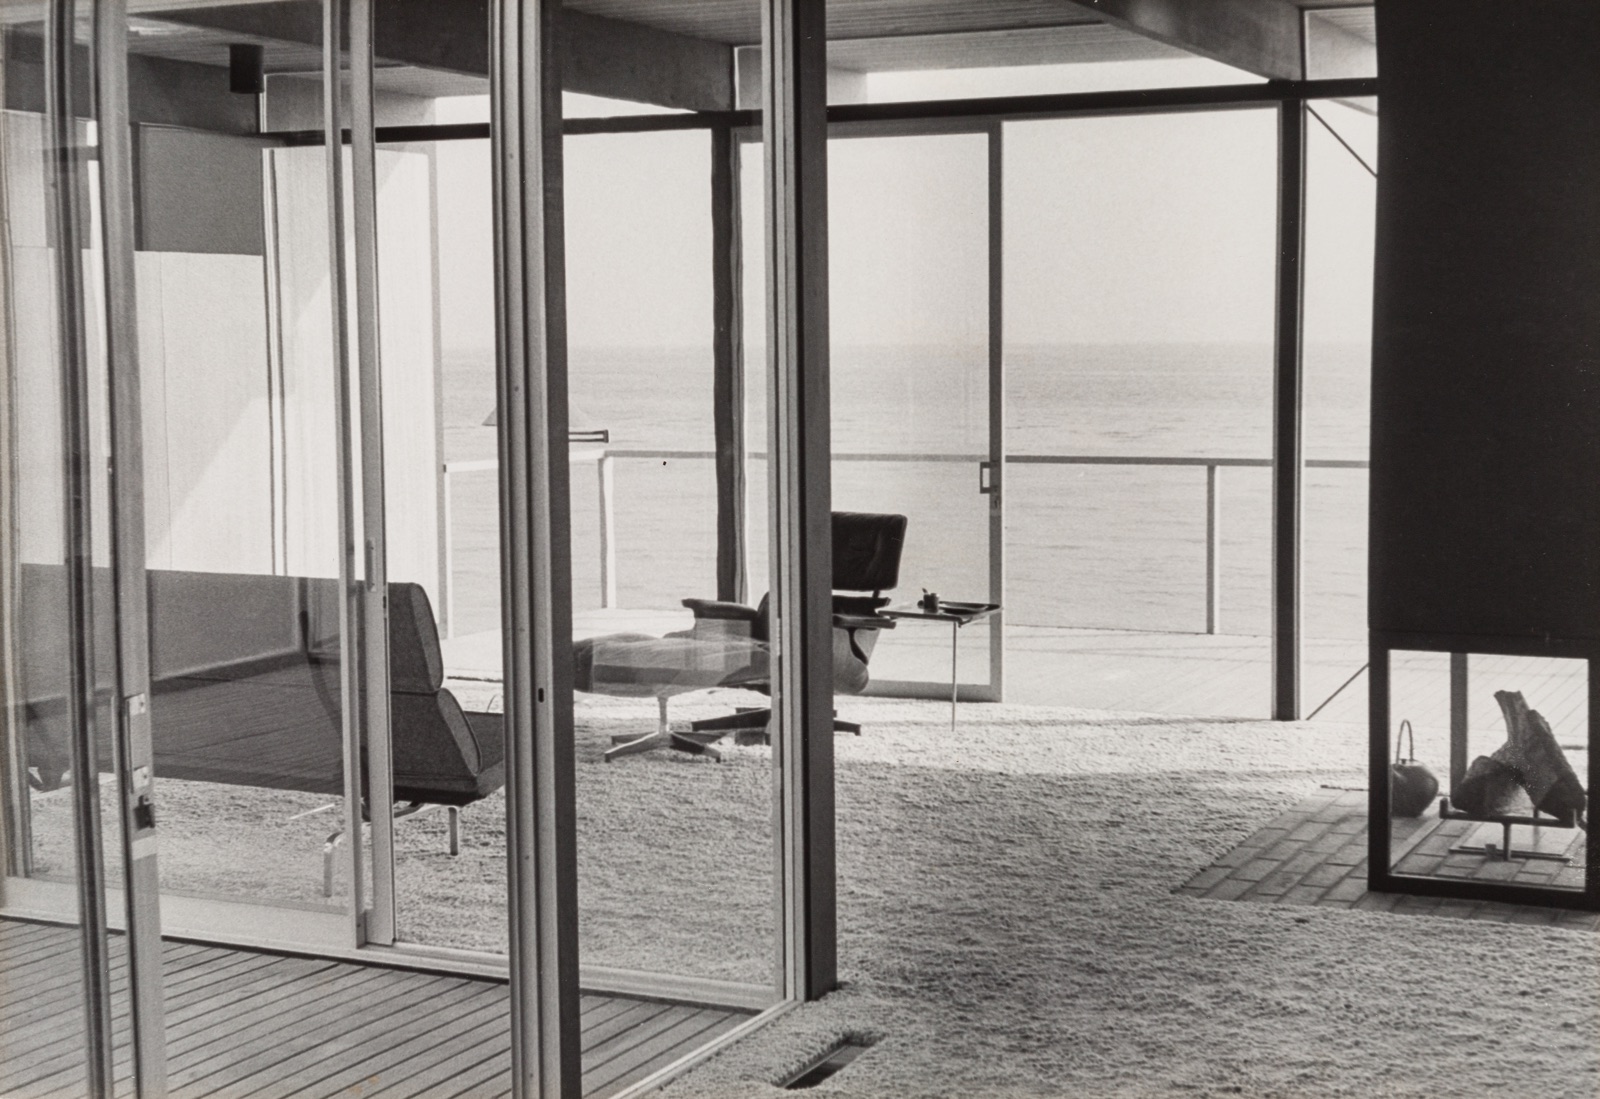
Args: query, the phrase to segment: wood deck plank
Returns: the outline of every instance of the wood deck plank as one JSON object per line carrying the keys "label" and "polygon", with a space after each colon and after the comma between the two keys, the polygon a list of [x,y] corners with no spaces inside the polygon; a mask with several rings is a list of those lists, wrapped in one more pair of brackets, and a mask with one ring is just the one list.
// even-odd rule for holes
{"label": "wood deck plank", "polygon": [[503,1030],[508,1018],[506,1005],[496,1001],[478,998],[475,1003],[466,1005],[463,1010],[447,1013],[444,1022],[425,1017],[413,1021],[384,1036],[400,1039],[379,1048],[371,1042],[361,1048],[362,1059],[343,1065],[335,1072],[298,1092],[308,1097],[351,1094],[363,1089],[375,1089],[384,1094],[393,1086],[408,1078],[413,1070],[439,1057],[439,1048],[453,1045],[485,1023],[493,1023]]}
{"label": "wood deck plank", "polygon": [[633,1003],[603,1022],[584,1027],[582,1049],[585,1056],[600,1056],[605,1044],[647,1025],[655,1018],[672,1009],[673,1005],[667,1003],[646,1001]]}
{"label": "wood deck plank", "polygon": [[[277,1042],[269,1054],[270,1064],[236,1073],[233,1068],[220,1077],[231,1099],[248,1099],[269,1087],[279,1094],[320,1095],[317,1085],[340,1065],[380,1054],[437,1025],[437,1017],[449,1013],[474,991],[468,981],[453,985],[450,978],[421,989],[414,1000],[386,989],[380,993],[384,998],[376,1003],[369,1002],[314,1034]],[[260,1087],[248,1086],[259,1080]]]}
{"label": "wood deck plank", "polygon": [[648,1015],[641,1014],[639,1024],[590,1045],[585,1051],[585,1076],[590,1075],[614,1059],[620,1057],[657,1034],[697,1015],[700,1009],[685,1005],[654,1005],[666,1008]]}
{"label": "wood deck plank", "polygon": [[663,1058],[674,1059],[699,1042],[701,1036],[724,1019],[724,1013],[714,1009],[687,1009],[689,1013],[671,1026],[657,1032],[606,1062],[584,1073],[583,1092],[597,1095],[628,1074],[650,1065],[661,1063]]}
{"label": "wood deck plank", "polygon": [[605,1099],[631,1086],[662,1068],[732,1030],[746,1021],[748,1017],[734,1012],[721,1012],[722,1018],[701,1032],[679,1040],[676,1045],[658,1050],[649,1060],[638,1063],[606,1083],[586,1093],[589,1099]]}
{"label": "wood deck plank", "polygon": [[[342,997],[359,997],[365,994],[366,975],[349,976],[336,967],[301,982],[291,982],[251,996],[241,998],[213,1015],[196,1016],[167,1026],[169,1060],[177,1064],[196,1065],[214,1054],[206,1049],[217,1044],[229,1049],[240,1040],[239,1035],[275,1022],[279,1007],[292,1007],[300,998],[315,998],[313,1002],[333,1010]],[[302,1015],[293,1021],[314,1025],[320,1014],[312,1011],[309,1017]]]}
{"label": "wood deck plank", "polygon": [[[225,1094],[231,1099],[362,1095],[366,1099],[443,1099],[450,1094],[480,1098],[510,1091],[509,989],[504,982],[368,966],[341,961],[259,953],[190,943],[165,943],[162,951],[172,1099]],[[85,1087],[78,929],[0,920],[0,1019],[0,1094],[9,1099],[78,1099]],[[750,1017],[746,1013],[585,992],[580,1000],[586,1079],[600,1080],[609,1096]],[[115,1086],[117,1099],[132,1093],[125,939],[112,938]]]}
{"label": "wood deck plank", "polygon": [[330,1056],[337,1052],[333,1042],[349,1029],[350,1020],[368,1009],[381,1020],[409,1005],[399,999],[373,1009],[368,1006],[383,993],[382,980],[354,989],[341,988],[338,992],[313,1002],[315,1009],[308,1017],[285,1018],[282,1013],[271,1013],[261,1026],[249,1028],[247,1037],[220,1044],[216,1052],[203,1063],[205,1067],[173,1066],[174,1095],[180,1094],[178,1086],[204,1081],[206,1093],[232,1086],[233,1082],[259,1074],[275,1079],[292,1070],[284,1066],[296,1058],[301,1060],[321,1054]]}
{"label": "wood deck plank", "polygon": [[[459,1046],[407,1080],[398,1082],[383,1093],[383,1099],[442,1099],[449,1087],[478,1086],[479,1082],[504,1077],[509,1087],[510,1060],[509,1005],[507,1001],[505,1016],[495,1018],[462,1036]],[[504,1068],[497,1067],[503,1058]]]}
{"label": "wood deck plank", "polygon": [[[59,994],[52,996],[47,1003],[42,1003],[36,1017],[22,1016],[26,1021],[20,1026],[8,1025],[6,1047],[9,1057],[19,1062],[46,1067],[54,1060],[81,1048],[83,1037],[82,994],[81,973],[74,969],[71,981],[65,983]],[[115,966],[111,972],[111,989],[114,997],[126,988],[125,968]],[[75,1020],[62,1028],[60,1020]],[[14,1037],[8,1034],[12,1030],[17,1031]]]}

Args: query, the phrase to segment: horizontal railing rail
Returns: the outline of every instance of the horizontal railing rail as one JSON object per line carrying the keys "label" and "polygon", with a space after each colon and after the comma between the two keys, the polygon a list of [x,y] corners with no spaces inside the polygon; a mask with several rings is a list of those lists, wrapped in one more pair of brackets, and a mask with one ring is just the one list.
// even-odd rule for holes
{"label": "horizontal railing rail", "polygon": [[[1229,468],[1272,468],[1271,458],[1180,455],[1037,454],[1006,454],[1006,465],[1066,465],[1128,467],[1184,467],[1206,469],[1206,633],[1219,633],[1221,624],[1221,470]],[[716,451],[692,449],[652,449],[575,446],[570,455],[574,461],[593,461],[596,465],[599,525],[599,582],[601,607],[617,607],[617,581],[615,523],[615,462],[619,460],[714,460]],[[498,470],[498,458],[450,460],[443,463],[441,518],[445,557],[441,615],[446,636],[454,636],[454,597],[453,476]],[[884,452],[840,452],[833,455],[834,462],[941,463],[987,465],[988,454],[949,452]],[[1370,463],[1360,459],[1306,459],[1305,469],[1368,469]],[[755,450],[746,454],[750,460],[766,461],[767,453]]]}

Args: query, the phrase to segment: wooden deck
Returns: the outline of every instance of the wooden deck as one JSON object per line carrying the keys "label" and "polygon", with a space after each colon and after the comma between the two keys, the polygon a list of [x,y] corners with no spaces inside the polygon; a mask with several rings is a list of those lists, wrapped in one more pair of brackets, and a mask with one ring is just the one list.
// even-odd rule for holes
{"label": "wooden deck", "polygon": [[[508,986],[493,981],[172,942],[164,946],[164,985],[170,1094],[176,1099],[205,1096],[267,1099],[361,1095],[362,1099],[445,1099],[508,1096],[510,1091]],[[85,1088],[79,938],[77,929],[0,920],[0,1095],[8,1099],[77,1099]],[[748,1013],[612,996],[586,995],[582,999],[584,1094],[609,1097],[744,1022]],[[112,939],[120,1094],[130,1094],[123,938]]]}

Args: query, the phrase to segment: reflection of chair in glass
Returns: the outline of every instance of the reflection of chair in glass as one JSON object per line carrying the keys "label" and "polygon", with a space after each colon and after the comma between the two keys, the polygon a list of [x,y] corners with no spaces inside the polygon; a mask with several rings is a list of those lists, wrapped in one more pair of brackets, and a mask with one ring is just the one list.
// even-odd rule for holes
{"label": "reflection of chair in glass", "polygon": [[[607,760],[665,746],[721,760],[713,743],[733,733],[743,742],[767,739],[769,707],[743,709],[734,714],[692,722],[687,730],[672,731],[667,719],[667,698],[674,694],[714,687],[740,687],[766,693],[770,691],[768,598],[757,607],[726,601],[684,599],[696,617],[693,629],[657,638],[639,634],[619,633],[581,641],[575,645],[575,686],[586,692],[639,697],[656,696],[659,706],[658,730],[638,737],[619,737],[605,755]],[[879,630],[893,628],[894,622],[875,613],[889,601],[881,593],[896,586],[906,523],[905,516],[836,512],[833,516],[833,589],[870,595],[835,595],[833,601],[834,644],[833,683],[837,693],[859,693],[868,684],[868,662]],[[835,729],[859,733],[858,724],[835,720]]]}
{"label": "reflection of chair in glass", "polygon": [[[907,521],[904,515],[837,512],[832,515],[833,649],[833,685],[836,693],[856,694],[864,690],[869,680],[868,664],[880,630],[894,628],[894,622],[876,613],[890,601],[882,593],[896,587]],[[767,706],[693,722],[686,737],[708,741],[734,733],[741,740],[767,740],[771,711]],[[758,609],[727,602],[684,600],[700,621],[745,622],[755,640],[765,643],[768,636],[768,599],[764,597]],[[860,724],[834,719],[834,729],[859,734]],[[769,681],[746,684],[766,694],[770,687]],[[842,595],[838,592],[871,594]]]}
{"label": "reflection of chair in glass", "polygon": [[578,641],[574,647],[575,670],[574,685],[580,691],[624,697],[656,697],[659,716],[656,730],[642,735],[617,737],[605,754],[606,761],[664,746],[721,759],[708,742],[670,729],[666,703],[672,695],[715,687],[747,687],[768,680],[768,652],[764,639],[755,639],[747,623],[727,629],[722,621],[697,619],[694,628],[657,637],[634,633],[617,633]]}

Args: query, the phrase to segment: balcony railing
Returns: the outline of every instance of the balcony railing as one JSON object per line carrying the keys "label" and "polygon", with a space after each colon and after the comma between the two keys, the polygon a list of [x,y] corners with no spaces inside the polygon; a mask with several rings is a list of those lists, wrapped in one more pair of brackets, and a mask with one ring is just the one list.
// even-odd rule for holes
{"label": "balcony railing", "polygon": [[[1219,633],[1221,620],[1221,471],[1226,468],[1271,468],[1271,459],[1197,456],[1119,456],[1076,454],[1011,454],[1004,459],[1007,465],[1062,465],[1176,467],[1203,467],[1206,471],[1206,537],[1205,541],[1206,633]],[[617,606],[617,552],[615,532],[615,461],[620,460],[714,460],[715,452],[708,450],[589,447],[571,450],[572,462],[594,461],[598,499],[600,605],[605,608]],[[453,477],[465,474],[497,471],[498,459],[445,461],[443,468],[444,581],[441,616],[446,636],[454,636],[454,598]],[[869,453],[834,453],[834,462],[967,463],[980,470],[989,463],[986,454],[873,452]],[[1368,461],[1352,459],[1308,459],[1304,464],[1307,469],[1368,469]],[[750,460],[766,460],[766,452],[749,452]]]}

